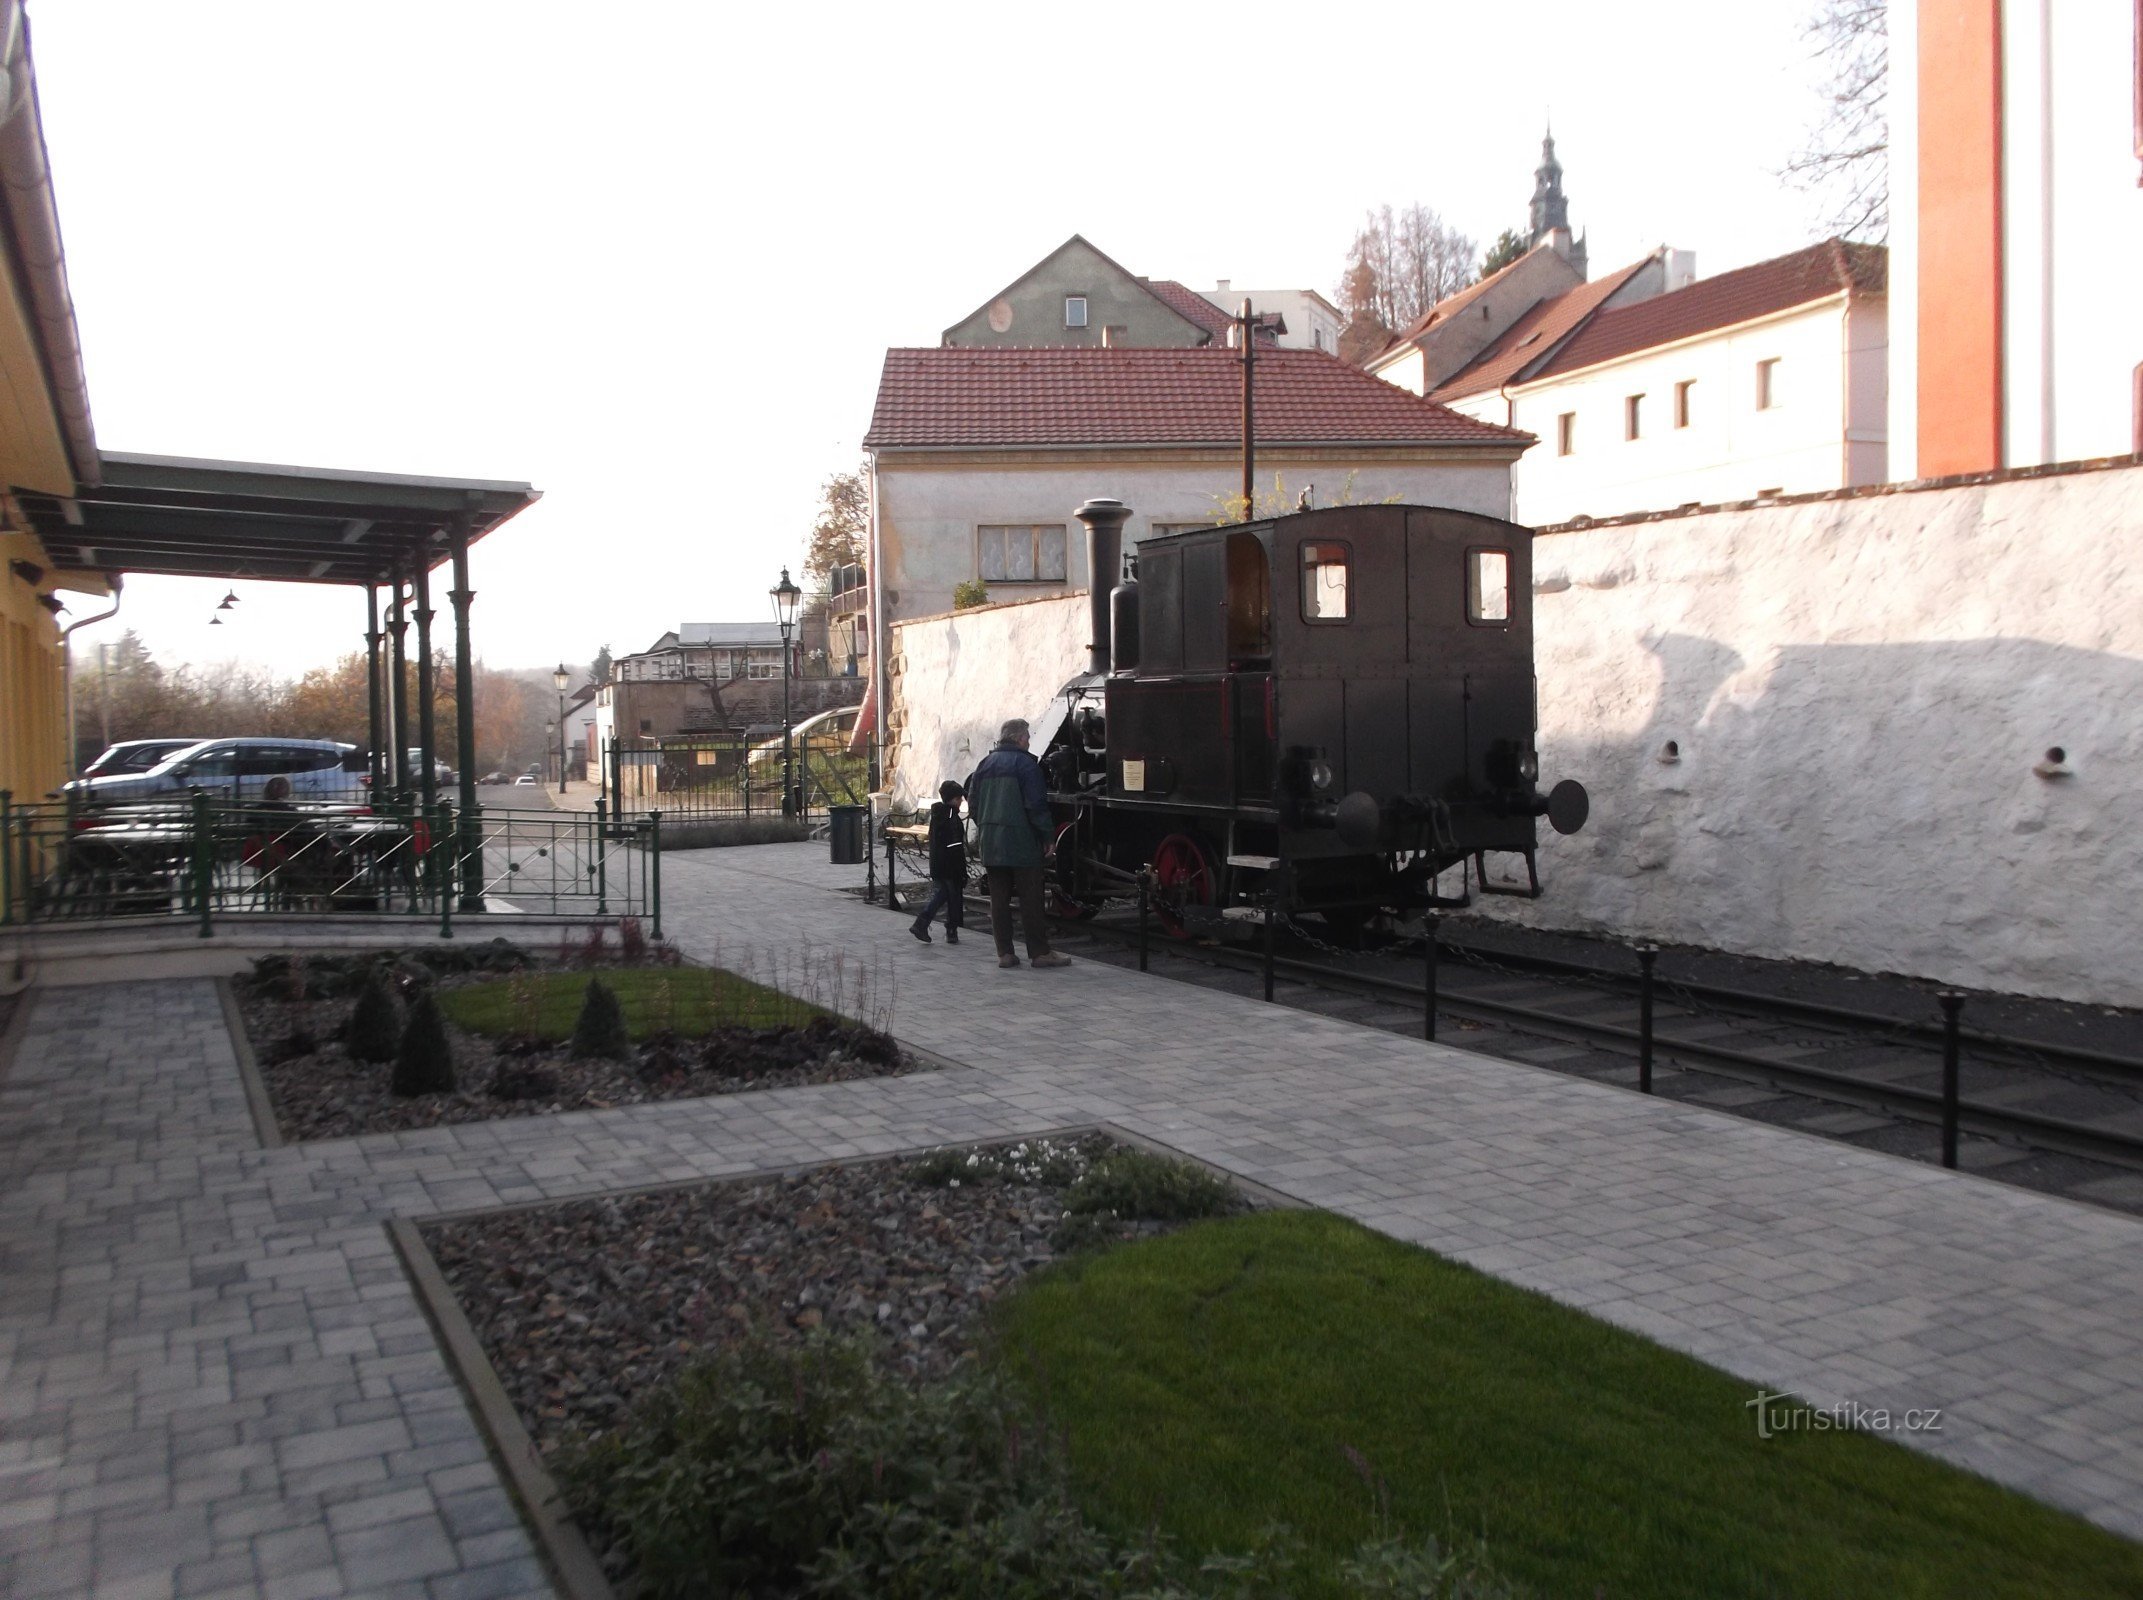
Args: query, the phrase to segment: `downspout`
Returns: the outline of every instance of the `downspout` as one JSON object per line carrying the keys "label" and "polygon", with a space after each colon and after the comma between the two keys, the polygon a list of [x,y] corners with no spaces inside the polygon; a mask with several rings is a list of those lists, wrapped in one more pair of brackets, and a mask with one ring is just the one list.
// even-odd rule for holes
{"label": "downspout", "polygon": [[79,777],[76,707],[72,679],[71,651],[67,643],[71,634],[81,627],[111,619],[118,614],[123,596],[123,574],[110,574],[112,604],[106,612],[83,618],[62,628],[60,635],[63,669],[63,690],[67,714],[67,768],[70,778]]}
{"label": "downspout", "polygon": [[0,232],[28,295],[47,384],[77,486],[94,486],[101,482],[101,467],[92,424],[87,383],[77,332],[31,60],[28,27],[21,0],[0,0],[0,175]]}

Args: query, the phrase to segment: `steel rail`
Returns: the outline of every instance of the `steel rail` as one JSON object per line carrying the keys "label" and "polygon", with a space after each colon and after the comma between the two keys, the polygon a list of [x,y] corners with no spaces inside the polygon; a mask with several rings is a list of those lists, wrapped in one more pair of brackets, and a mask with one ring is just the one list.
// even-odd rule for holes
{"label": "steel rail", "polygon": [[[1935,1127],[1942,1122],[1942,1096],[1937,1092],[1883,1084],[1862,1077],[1655,1033],[1653,1044],[1657,1055],[1727,1078],[1769,1087],[1794,1089],[1820,1098]],[[1966,1132],[2143,1170],[2143,1137],[2065,1119],[1960,1101],[1958,1126]],[[1439,1011],[1476,1020],[1517,1022],[1532,1031],[1576,1043],[1635,1047],[1641,1036],[1636,1029],[1581,1020],[1552,1010],[1440,989]],[[1418,1008],[1426,994],[1419,984],[1276,955],[1273,969],[1326,987],[1351,989],[1378,997],[1403,997]],[[1264,957],[1208,942],[1164,938],[1153,940],[1154,948],[1209,964],[1252,973],[1263,971]],[[1052,917],[1054,922],[1122,944],[1136,943],[1136,930],[1098,921]],[[1872,1017],[1888,1029],[1893,1019]]]}
{"label": "steel rail", "polygon": [[[1694,996],[1763,1013],[1774,1013],[1886,1031],[1905,1032],[1939,1047],[1943,1032],[1941,1024],[1698,981],[1661,976],[1660,984]],[[2143,1081],[2143,1061],[2086,1048],[1965,1028],[1960,1033],[1961,1042],[1982,1052],[1997,1051],[2026,1066],[2033,1056],[2074,1065],[2125,1080]],[[1636,974],[1555,957],[1501,951],[1445,938],[1441,948],[1464,959],[1475,958],[1520,969],[1598,980],[1624,987],[1634,985]]]}

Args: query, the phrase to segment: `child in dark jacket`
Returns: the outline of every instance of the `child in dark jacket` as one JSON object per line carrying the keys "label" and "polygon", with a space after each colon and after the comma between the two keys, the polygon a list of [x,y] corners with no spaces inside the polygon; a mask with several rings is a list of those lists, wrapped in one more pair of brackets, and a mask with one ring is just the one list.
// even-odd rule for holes
{"label": "child in dark jacket", "polygon": [[929,871],[934,884],[931,897],[910,930],[920,942],[931,943],[930,924],[942,906],[945,912],[947,945],[956,945],[964,919],[964,897],[968,879],[965,826],[959,814],[965,793],[958,783],[947,779],[940,787],[940,799],[931,806],[929,825]]}

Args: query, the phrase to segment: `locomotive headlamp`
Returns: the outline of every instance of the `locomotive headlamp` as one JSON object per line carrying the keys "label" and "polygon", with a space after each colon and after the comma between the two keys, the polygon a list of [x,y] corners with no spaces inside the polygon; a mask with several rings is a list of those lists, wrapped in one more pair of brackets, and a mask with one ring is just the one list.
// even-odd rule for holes
{"label": "locomotive headlamp", "polygon": [[1524,782],[1530,785],[1537,780],[1539,773],[1539,765],[1537,753],[1526,749],[1519,756],[1517,764],[1518,777]]}
{"label": "locomotive headlamp", "polygon": [[1306,772],[1311,789],[1320,793],[1330,791],[1334,781],[1334,773],[1330,763],[1322,759],[1312,759]]}

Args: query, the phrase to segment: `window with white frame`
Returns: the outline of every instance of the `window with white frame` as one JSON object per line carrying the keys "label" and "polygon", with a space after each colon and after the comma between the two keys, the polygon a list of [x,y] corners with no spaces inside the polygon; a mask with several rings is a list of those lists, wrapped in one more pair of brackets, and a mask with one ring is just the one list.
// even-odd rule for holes
{"label": "window with white frame", "polygon": [[977,575],[985,582],[1013,583],[1026,582],[1064,583],[1067,578],[1067,529],[1062,523],[1039,525],[981,525],[978,530]]}
{"label": "window with white frame", "polygon": [[1675,390],[1674,425],[1677,429],[1690,427],[1692,411],[1692,395],[1696,380],[1685,380],[1676,383]]}
{"label": "window with white frame", "polygon": [[1064,323],[1067,328],[1084,328],[1088,326],[1088,302],[1085,296],[1066,296],[1064,303]]}
{"label": "window with white frame", "polygon": [[1574,412],[1564,412],[1557,417],[1557,452],[1559,456],[1568,456],[1574,453],[1576,416]]}
{"label": "window with white frame", "polygon": [[1634,441],[1642,437],[1642,410],[1645,397],[1643,393],[1627,395],[1625,406],[1626,440]]}

